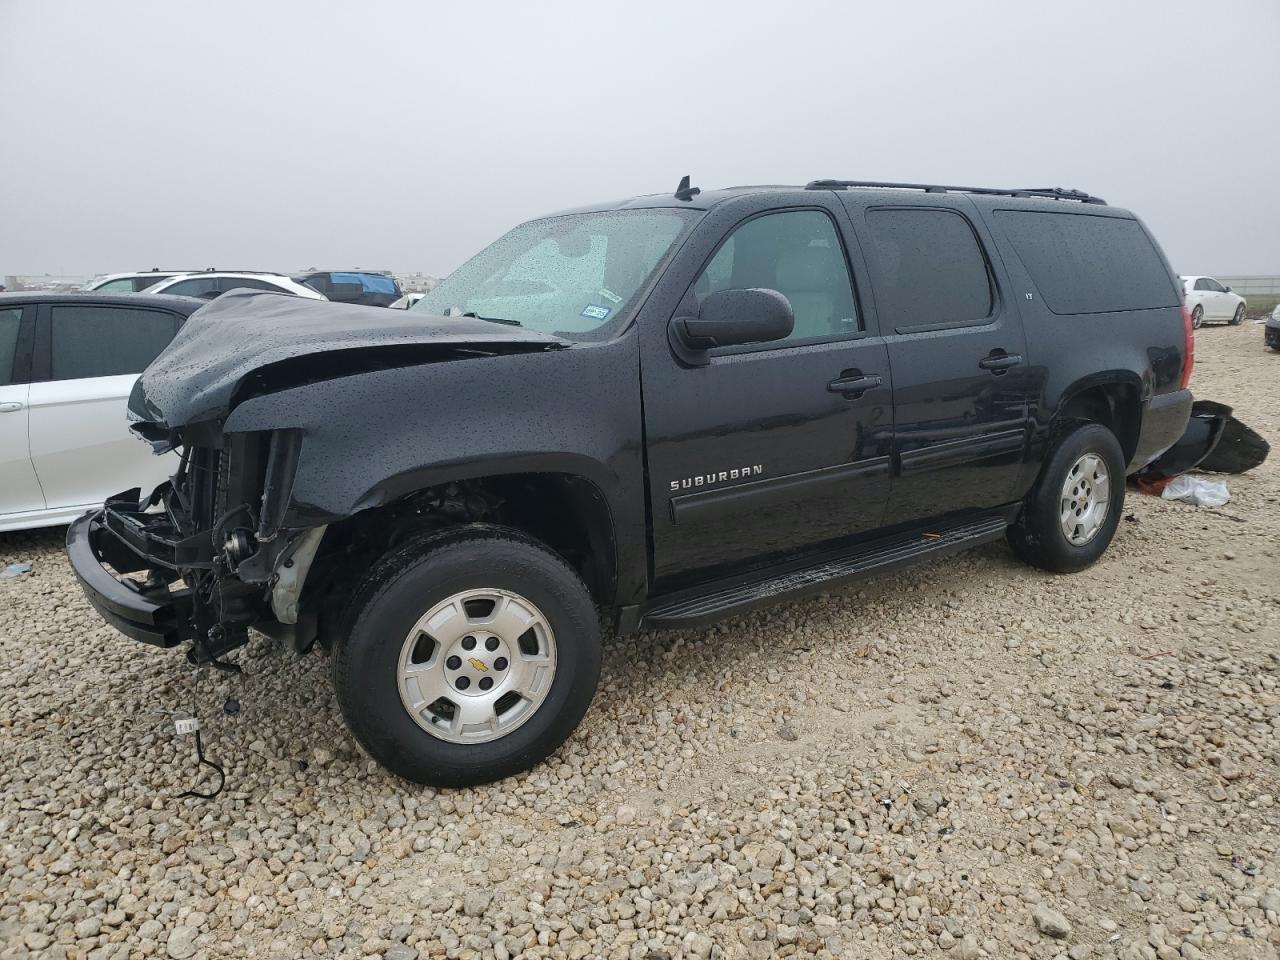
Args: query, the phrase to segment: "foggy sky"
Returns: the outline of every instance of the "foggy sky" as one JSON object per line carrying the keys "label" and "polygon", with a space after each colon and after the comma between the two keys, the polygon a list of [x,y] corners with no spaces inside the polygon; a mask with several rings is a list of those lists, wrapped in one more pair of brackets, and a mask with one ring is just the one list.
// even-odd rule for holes
{"label": "foggy sky", "polygon": [[1143,216],[1179,273],[1280,273],[1280,0],[1061,0],[778,2],[480,3],[80,0],[0,0],[0,273],[101,273],[158,266],[281,269],[359,266],[445,274],[503,231],[528,217],[596,200],[672,190],[686,171],[702,187],[750,183],[802,183],[819,177],[1082,188]]}

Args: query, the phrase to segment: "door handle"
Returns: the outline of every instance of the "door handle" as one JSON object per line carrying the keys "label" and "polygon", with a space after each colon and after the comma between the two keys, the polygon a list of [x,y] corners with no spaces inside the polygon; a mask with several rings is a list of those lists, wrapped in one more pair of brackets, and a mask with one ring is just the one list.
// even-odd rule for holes
{"label": "door handle", "polygon": [[0,413],[16,412],[23,409],[23,403],[19,402],[5,402],[0,404]]}
{"label": "door handle", "polygon": [[990,355],[981,359],[978,363],[979,367],[998,375],[1005,372],[1010,368],[1021,364],[1023,360],[1021,355],[993,351]]}
{"label": "door handle", "polygon": [[844,371],[841,377],[829,382],[827,388],[829,392],[840,393],[849,399],[856,399],[867,390],[881,386],[882,378],[877,375],[862,375],[856,371]]}

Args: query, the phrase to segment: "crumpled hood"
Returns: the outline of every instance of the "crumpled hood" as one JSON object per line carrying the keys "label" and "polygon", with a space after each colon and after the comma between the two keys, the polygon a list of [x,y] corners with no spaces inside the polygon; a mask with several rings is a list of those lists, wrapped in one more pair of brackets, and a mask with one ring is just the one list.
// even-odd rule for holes
{"label": "crumpled hood", "polygon": [[391,366],[405,366],[449,358],[450,353],[464,348],[498,352],[526,352],[567,347],[570,343],[549,334],[467,317],[438,317],[418,312],[320,301],[269,293],[244,291],[228,293],[192,314],[172,342],[139,377],[128,404],[132,419],[171,428],[225,416],[249,377],[268,390],[273,370],[314,378],[318,363],[305,374],[298,373],[309,357],[325,360],[323,376],[333,377]]}

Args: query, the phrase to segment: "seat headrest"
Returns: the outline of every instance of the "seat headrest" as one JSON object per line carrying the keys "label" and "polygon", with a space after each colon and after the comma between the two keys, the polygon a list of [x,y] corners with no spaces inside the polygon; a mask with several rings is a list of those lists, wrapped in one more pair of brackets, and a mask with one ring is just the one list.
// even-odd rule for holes
{"label": "seat headrest", "polygon": [[806,246],[789,250],[780,257],[776,269],[776,280],[779,288],[785,292],[827,292],[832,289],[833,279],[839,277],[844,272],[836,252],[829,247],[821,246]]}

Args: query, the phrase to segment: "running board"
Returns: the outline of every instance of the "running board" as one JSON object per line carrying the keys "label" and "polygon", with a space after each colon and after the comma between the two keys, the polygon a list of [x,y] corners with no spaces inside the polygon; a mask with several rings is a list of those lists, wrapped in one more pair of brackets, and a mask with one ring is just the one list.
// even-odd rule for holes
{"label": "running board", "polygon": [[855,551],[836,555],[828,554],[819,561],[778,573],[755,574],[728,583],[724,581],[700,592],[686,591],[661,600],[643,615],[642,626],[659,628],[684,628],[701,626],[782,599],[789,599],[821,591],[850,581],[970,548],[1002,537],[1009,524],[1003,516],[988,516],[961,523],[872,542]]}

